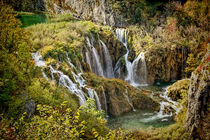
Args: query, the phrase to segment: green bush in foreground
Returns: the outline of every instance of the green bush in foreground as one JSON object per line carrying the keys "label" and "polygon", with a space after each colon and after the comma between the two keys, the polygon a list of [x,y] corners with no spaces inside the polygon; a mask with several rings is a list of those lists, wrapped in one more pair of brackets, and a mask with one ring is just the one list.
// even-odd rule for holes
{"label": "green bush in foreground", "polygon": [[[114,139],[112,140],[119,139],[130,139],[133,137],[126,131],[120,130],[108,131],[110,130],[104,131],[104,135],[101,135],[100,129],[106,128],[104,121],[100,116],[101,111],[94,110],[95,105],[89,100],[87,105],[82,107],[75,112],[72,111],[71,108],[67,108],[67,102],[62,103],[60,107],[56,108],[48,105],[37,105],[37,113],[31,119],[27,119],[26,116],[28,114],[24,113],[18,121],[10,120],[4,118],[2,114],[0,117],[0,138],[3,139],[51,139],[49,140],[56,139],[95,139]],[[91,122],[91,124],[95,123],[94,127],[88,124],[89,119],[84,121],[81,116],[82,113],[87,113],[87,115],[92,113],[92,118],[95,119],[95,122]]]}

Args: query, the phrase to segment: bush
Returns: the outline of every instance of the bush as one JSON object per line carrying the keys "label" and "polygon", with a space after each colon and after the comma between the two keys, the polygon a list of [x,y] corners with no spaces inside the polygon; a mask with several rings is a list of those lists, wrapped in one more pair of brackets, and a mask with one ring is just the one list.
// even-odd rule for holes
{"label": "bush", "polygon": [[38,79],[34,79],[31,86],[28,87],[28,89],[29,97],[35,101],[36,103],[49,105],[59,107],[59,106],[62,102],[67,101],[67,103],[66,104],[74,111],[78,109],[78,104],[77,97],[69,92],[68,90],[63,87],[57,86],[53,83],[47,83],[46,81],[40,82],[40,80]]}
{"label": "bush", "polygon": [[88,139],[92,139],[94,138],[92,134],[93,132],[92,132],[93,128],[95,130],[94,132],[96,132],[101,136],[105,136],[108,132],[108,127],[106,125],[105,112],[101,110],[97,110],[96,104],[94,99],[88,98],[85,105],[80,107],[81,111],[81,121],[84,120],[86,120],[86,124],[87,130],[85,135]]}
{"label": "bush", "polygon": [[24,120],[25,114],[23,116],[20,120],[18,129],[20,129],[19,133],[16,138],[35,139],[77,139],[81,138],[84,134],[86,128],[85,125],[85,121],[79,122],[80,115],[80,111],[78,110],[77,112],[73,113],[71,109],[66,107],[65,101],[61,106],[60,108],[54,108],[50,106],[46,105],[37,105],[37,110],[39,111],[39,115],[37,115],[33,116],[31,120],[28,121],[28,122]]}

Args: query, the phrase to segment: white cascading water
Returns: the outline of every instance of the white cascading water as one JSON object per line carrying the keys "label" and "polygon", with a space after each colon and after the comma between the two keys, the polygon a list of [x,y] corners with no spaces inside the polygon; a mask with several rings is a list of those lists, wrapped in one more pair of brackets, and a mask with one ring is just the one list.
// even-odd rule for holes
{"label": "white cascading water", "polygon": [[167,113],[163,111],[167,108],[165,107],[170,107],[174,109],[176,114],[180,113],[179,112],[182,108],[183,107],[176,102],[170,99],[170,97],[168,97],[168,88],[170,87],[168,87],[164,89],[166,90],[159,96],[162,97],[164,100],[160,102],[160,111],[155,115],[151,117],[147,118],[142,121],[147,122],[158,119],[161,119],[161,121],[168,121],[168,119],[167,118],[172,116],[173,114],[174,113],[170,112]]}
{"label": "white cascading water", "polygon": [[134,112],[136,111],[132,103],[131,103],[128,95],[128,91],[126,89],[125,95],[127,100],[129,104],[132,108]]}
{"label": "white cascading water", "polygon": [[[126,77],[125,80],[126,81],[127,81],[132,85],[136,87],[136,86],[147,85],[147,73],[145,57],[143,52],[139,54],[137,58],[131,63],[128,59],[129,52],[130,52],[128,48],[127,37],[128,36],[126,30],[127,29],[116,29],[116,35],[115,37],[121,42],[122,42],[125,47],[127,51],[125,55],[124,55],[126,66],[127,72],[128,72]],[[140,59],[142,63],[143,70],[141,74],[137,76],[136,73],[138,66]],[[117,71],[118,68],[117,64],[118,66],[119,60],[116,64],[116,66],[115,70]],[[141,80],[139,81],[136,80],[135,77],[140,77]]]}
{"label": "white cascading water", "polygon": [[104,50],[105,56],[106,70],[106,77],[109,78],[114,78],[114,73],[112,64],[112,60],[109,52],[106,45],[105,44],[101,39],[100,42]]}
{"label": "white cascading water", "polygon": [[[88,50],[87,49],[86,56],[87,62],[90,66],[92,71],[93,72],[100,76],[104,76],[104,74],[102,66],[100,60],[100,58],[97,51],[94,47],[93,44],[90,44],[93,42],[93,38],[92,41],[90,41],[90,40],[87,36],[86,38],[88,47],[92,50],[91,51],[93,57],[92,64],[91,61]],[[94,37],[90,37],[92,38]]]}
{"label": "white cascading water", "polygon": [[[149,85],[147,83],[147,70],[145,58],[144,52],[141,52],[138,56],[132,63],[132,65],[133,75],[131,75],[131,79],[132,79],[134,80],[130,82],[132,82],[131,85],[138,86],[145,86]],[[135,73],[137,73],[139,61],[141,61],[141,69],[140,67],[141,71],[141,75],[139,76]],[[135,81],[138,81],[139,83],[138,85]]]}
{"label": "white cascading water", "polygon": [[[38,52],[34,53],[32,53],[32,58],[33,58],[35,62],[35,66],[41,67],[45,67],[46,65],[42,58],[41,54]],[[43,70],[42,68],[42,74],[44,78],[48,81],[49,80],[47,76]]]}
{"label": "white cascading water", "polygon": [[93,72],[93,69],[91,63],[89,54],[88,49],[85,54],[86,54],[86,60],[89,65],[91,72]]}
{"label": "white cascading water", "polygon": [[97,68],[95,70],[98,75],[100,76],[104,76],[103,70],[102,66],[100,62],[100,58],[98,54],[96,49],[93,47],[92,50],[93,55],[96,66],[95,68]]}
{"label": "white cascading water", "polygon": [[40,53],[38,52],[34,53],[32,53],[32,58],[33,58],[35,62],[35,66],[42,67],[46,66],[45,62],[44,62]]}
{"label": "white cascading water", "polygon": [[105,107],[106,117],[110,117],[108,115],[108,110],[106,97],[105,92],[103,90],[103,95]]}
{"label": "white cascading water", "polygon": [[81,89],[77,87],[77,84],[73,83],[73,82],[68,76],[64,74],[60,71],[55,70],[51,65],[49,66],[51,71],[53,75],[56,74],[60,75],[59,76],[59,85],[63,85],[61,86],[67,87],[70,92],[74,93],[79,97],[80,105],[84,105],[86,101],[84,94],[84,93]]}
{"label": "white cascading water", "polygon": [[[88,92],[89,97],[94,99],[96,100],[96,104],[98,109],[101,110],[101,106],[99,98],[95,90],[92,89],[87,87],[88,86],[84,83],[86,82],[82,76],[82,73],[76,74],[73,72],[72,72],[74,79],[76,83],[73,82],[69,77],[70,76],[65,75],[63,72],[56,70],[50,65],[49,67],[51,72],[52,81],[54,82],[55,81],[54,74],[57,74],[59,77],[58,84],[68,88],[68,90],[72,93],[76,94],[78,96],[80,103],[80,105],[84,105],[86,101],[85,94],[82,89],[85,88]],[[45,62],[44,62],[40,53],[38,52],[34,53],[33,52],[32,56],[35,62],[35,65],[41,67],[42,67],[46,66]],[[75,68],[75,67],[71,62],[70,58],[68,57],[68,53],[66,52],[67,59],[70,66],[70,67]],[[41,73],[43,73],[43,77],[47,79],[48,81],[48,78],[44,72]]]}

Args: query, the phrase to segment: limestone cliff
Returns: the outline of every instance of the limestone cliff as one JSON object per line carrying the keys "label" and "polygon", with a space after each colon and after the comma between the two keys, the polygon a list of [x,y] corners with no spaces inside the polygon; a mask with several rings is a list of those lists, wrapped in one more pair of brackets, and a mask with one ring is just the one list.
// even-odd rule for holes
{"label": "limestone cliff", "polygon": [[143,109],[143,110],[147,109],[155,111],[158,111],[160,106],[158,102],[152,99],[149,95],[148,91],[144,91],[142,90],[140,91],[130,85],[122,80],[116,79],[106,79],[102,77],[96,76],[95,74],[91,73],[86,73],[82,76],[84,76],[88,83],[88,86],[93,87],[97,92],[99,96],[102,105],[102,109],[106,110],[106,106],[107,108],[107,113],[110,115],[114,116],[118,116],[124,113],[131,111],[135,108],[136,109]]}
{"label": "limestone cliff", "polygon": [[189,91],[188,94],[188,106],[187,111],[186,126],[188,130],[194,138],[205,139],[210,139],[209,133],[210,129],[210,97],[209,99],[210,91],[210,72],[209,68],[210,62],[210,51],[208,50],[206,55],[205,56],[202,61],[202,64],[192,73]]}
{"label": "limestone cliff", "polygon": [[99,0],[101,1],[95,0],[55,0],[53,1],[49,0],[45,0],[45,3],[47,11],[54,13],[64,13],[68,12],[73,14],[75,17],[86,20],[90,20],[94,22],[98,22],[103,24],[106,25],[122,27],[125,27],[126,23],[124,20],[122,20],[123,17],[113,11],[112,7],[107,0]]}

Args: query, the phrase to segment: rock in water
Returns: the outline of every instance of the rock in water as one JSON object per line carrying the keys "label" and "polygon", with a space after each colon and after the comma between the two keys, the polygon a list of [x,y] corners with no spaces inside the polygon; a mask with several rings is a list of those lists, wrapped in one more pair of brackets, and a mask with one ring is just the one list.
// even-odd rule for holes
{"label": "rock in water", "polygon": [[210,62],[210,53],[208,50],[207,53],[203,60],[202,59],[202,64],[192,73],[189,91],[188,94],[188,106],[187,111],[186,126],[188,130],[193,138],[206,139],[210,139],[209,133],[210,131],[210,101],[209,97],[210,93],[210,73],[209,68]]}

